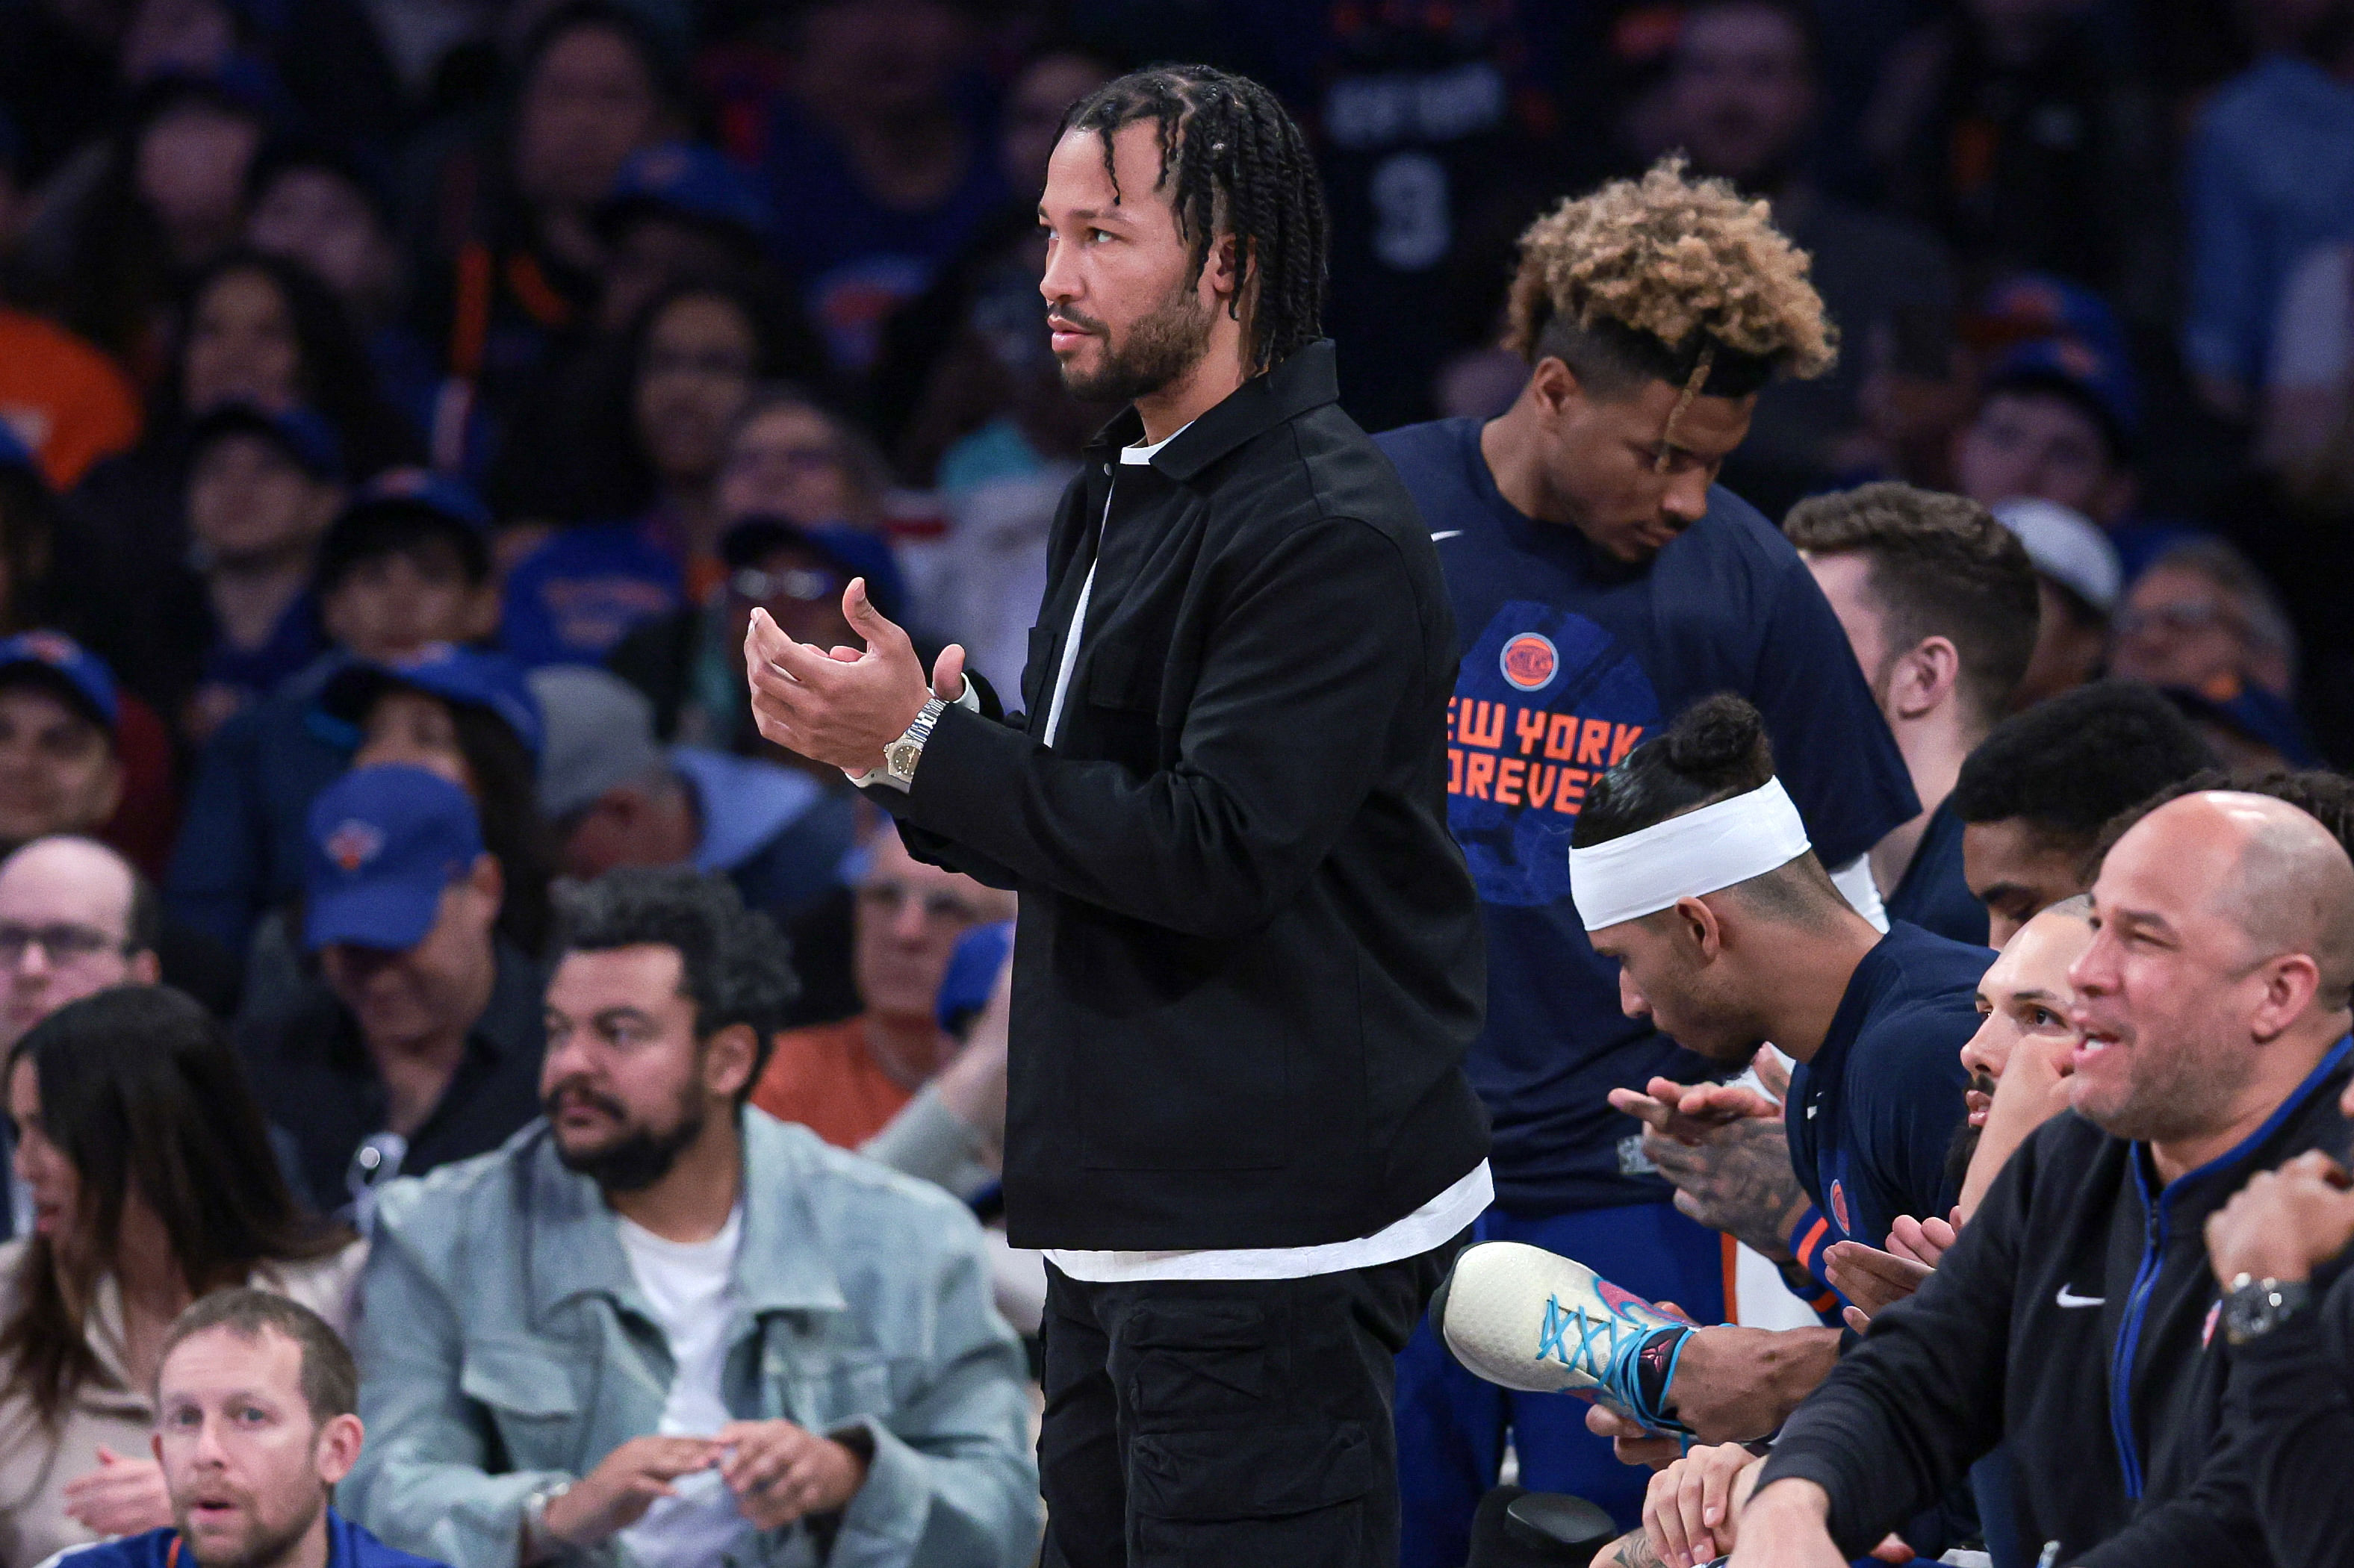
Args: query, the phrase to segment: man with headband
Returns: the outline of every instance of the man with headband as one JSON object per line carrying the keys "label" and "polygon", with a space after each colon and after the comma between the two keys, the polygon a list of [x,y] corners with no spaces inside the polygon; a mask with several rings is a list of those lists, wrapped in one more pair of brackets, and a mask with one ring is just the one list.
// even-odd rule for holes
{"label": "man with headband", "polygon": [[[1714,483],[1719,466],[1744,440],[1758,389],[1778,371],[1811,376],[1831,361],[1829,329],[1798,253],[1754,203],[1669,164],[1564,204],[1525,233],[1511,296],[1511,344],[1532,367],[1519,398],[1499,418],[1417,425],[1380,437],[1435,538],[1463,641],[1448,727],[1449,821],[1479,885],[1489,950],[1488,1022],[1466,1065],[1493,1119],[1496,1198],[1479,1232],[1584,1258],[1646,1297],[1672,1298],[1711,1321],[1725,1315],[1723,1238],[1681,1216],[1608,1092],[1704,1070],[1647,1021],[1620,1013],[1616,967],[1594,954],[1571,901],[1567,842],[1596,778],[1694,700],[1728,690],[1755,702],[1782,757],[1788,791],[1819,852],[1873,899],[1865,853],[1919,810],[1903,765],[1834,616],[1795,550],[1761,514]],[[1617,1465],[1568,1402],[1518,1396],[1471,1379],[1425,1330],[1400,1359],[1399,1404],[1407,1568],[1462,1562],[1473,1508],[1495,1480],[1508,1428],[1525,1485],[1588,1496],[1630,1523],[1642,1503],[1641,1476]]]}
{"label": "man with headband", "polygon": [[[1620,964],[1620,1003],[1720,1069],[1737,1068],[1769,1040],[1796,1061],[1786,1107],[1788,1155],[1805,1194],[1821,1213],[1820,1234],[1799,1243],[1810,1262],[1841,1238],[1881,1245],[1898,1215],[1944,1215],[1957,1194],[1945,1158],[1963,1113],[1967,1077],[1958,1054],[1978,1027],[1975,989],[1994,955],[1896,921],[1884,936],[1850,907],[1825,873],[1781,781],[1756,708],[1729,694],[1702,701],[1594,784],[1569,854],[1575,903],[1596,952]],[[1773,1358],[1684,1357],[1665,1401],[1680,1420],[1712,1438],[1765,1436],[1837,1359],[1839,1331],[1824,1328],[1776,1334]],[[1638,1108],[1667,1139],[1700,1138],[1714,1113],[1655,1085],[1652,1097],[1614,1090],[1613,1100]]]}

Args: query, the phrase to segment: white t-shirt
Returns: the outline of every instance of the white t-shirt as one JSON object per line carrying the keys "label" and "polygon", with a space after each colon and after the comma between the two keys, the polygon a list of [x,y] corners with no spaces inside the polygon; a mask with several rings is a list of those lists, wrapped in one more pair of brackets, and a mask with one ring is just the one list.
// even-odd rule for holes
{"label": "white t-shirt", "polygon": [[[710,1436],[733,1419],[720,1391],[728,1325],[738,1305],[733,1269],[741,1235],[743,1213],[740,1202],[719,1232],[705,1243],[669,1242],[624,1217],[616,1216],[617,1232],[635,1280],[667,1338],[676,1369],[657,1431],[663,1436]],[[684,1476],[673,1483],[675,1497],[657,1499],[637,1523],[620,1533],[633,1557],[653,1568],[713,1568],[752,1531],[716,1469]]]}

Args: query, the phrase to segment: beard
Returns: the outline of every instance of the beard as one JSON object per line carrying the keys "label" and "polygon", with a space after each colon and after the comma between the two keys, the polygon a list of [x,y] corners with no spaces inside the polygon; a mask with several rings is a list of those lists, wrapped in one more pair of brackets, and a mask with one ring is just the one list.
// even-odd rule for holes
{"label": "beard", "polygon": [[1061,305],[1053,313],[1079,328],[1099,334],[1104,344],[1101,361],[1092,371],[1079,371],[1067,362],[1061,366],[1065,387],[1074,397],[1089,402],[1124,405],[1161,390],[1193,369],[1206,351],[1212,317],[1191,287],[1180,286],[1161,306],[1131,326],[1124,343],[1115,345],[1105,324]]}
{"label": "beard", "polygon": [[1956,1127],[1946,1155],[1944,1176],[1946,1188],[1958,1193],[1981,1140],[1983,1129],[1971,1127],[1966,1117]]}
{"label": "beard", "polygon": [[560,1084],[547,1096],[543,1107],[553,1118],[560,1100],[582,1101],[624,1122],[622,1133],[599,1147],[581,1150],[567,1147],[559,1135],[555,1140],[558,1160],[569,1171],[590,1177],[602,1192],[628,1193],[644,1191],[667,1177],[680,1155],[701,1137],[705,1120],[702,1101],[692,1084],[682,1093],[675,1123],[667,1132],[627,1121],[624,1107],[584,1089]]}
{"label": "beard", "polygon": [[196,1551],[190,1534],[190,1520],[185,1512],[175,1509],[175,1523],[182,1541],[189,1543],[188,1556],[201,1568],[277,1568],[291,1559],[325,1505],[323,1496],[317,1508],[291,1524],[273,1531],[265,1528],[249,1513],[249,1525],[244,1538],[225,1552]]}

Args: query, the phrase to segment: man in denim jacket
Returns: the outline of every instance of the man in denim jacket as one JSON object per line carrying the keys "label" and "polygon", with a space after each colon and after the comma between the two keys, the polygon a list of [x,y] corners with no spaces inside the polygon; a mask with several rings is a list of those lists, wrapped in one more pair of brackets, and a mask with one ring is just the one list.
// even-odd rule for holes
{"label": "man in denim jacket", "polygon": [[390,1186],[380,1202],[357,1335],[369,1446],[341,1493],[352,1514],[390,1542],[469,1568],[579,1561],[657,1567],[1014,1568],[1035,1552],[1039,1527],[1021,1351],[993,1308],[979,1226],[955,1202],[743,1104],[793,991],[784,946],[764,916],[748,915],[726,880],[682,871],[620,870],[598,879],[574,898],[547,994],[549,1041],[541,1087],[548,1114],[495,1153]]}

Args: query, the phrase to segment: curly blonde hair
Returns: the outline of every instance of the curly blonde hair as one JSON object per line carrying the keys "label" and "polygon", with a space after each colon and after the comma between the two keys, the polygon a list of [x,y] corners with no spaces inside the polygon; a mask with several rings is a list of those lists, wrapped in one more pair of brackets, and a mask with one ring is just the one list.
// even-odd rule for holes
{"label": "curly blonde hair", "polygon": [[1545,327],[1556,320],[1589,332],[1604,321],[1643,334],[1682,358],[1709,342],[1807,378],[1820,374],[1835,361],[1837,334],[1809,278],[1811,259],[1773,226],[1768,203],[1744,199],[1723,179],[1691,177],[1681,156],[1664,159],[1638,180],[1617,180],[1540,218],[1521,236],[1519,267],[1511,288],[1507,348],[1534,362]]}

